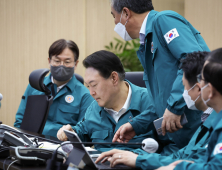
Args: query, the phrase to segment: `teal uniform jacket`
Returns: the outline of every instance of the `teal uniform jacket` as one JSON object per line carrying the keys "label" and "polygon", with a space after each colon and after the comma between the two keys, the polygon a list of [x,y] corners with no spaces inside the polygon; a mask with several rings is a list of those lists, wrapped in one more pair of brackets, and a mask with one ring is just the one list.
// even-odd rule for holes
{"label": "teal uniform jacket", "polygon": [[[51,136],[56,137],[57,135],[58,130],[64,125],[70,124],[71,126],[75,126],[77,123],[83,119],[86,111],[89,106],[93,101],[94,100],[90,94],[89,95],[89,90],[80,82],[76,79],[74,75],[73,75],[72,79],[56,94],[53,100],[53,102],[50,108],[47,120],[42,134]],[[16,114],[16,120],[14,124],[14,126],[19,128],[21,124],[25,110],[28,96],[33,95],[43,95],[44,93],[37,90],[28,85],[21,102],[18,110]],[[51,91],[51,84],[52,86],[51,77],[51,73],[49,76],[45,77],[44,82],[44,83]],[[66,96],[69,95],[73,96],[74,101],[70,103],[66,102]],[[55,92],[57,88],[55,83],[54,86]]]}
{"label": "teal uniform jacket", "polygon": [[[85,142],[89,141],[96,142],[112,142],[115,133],[119,128],[122,125],[129,121],[133,121],[133,118],[143,112],[146,112],[146,119],[152,118],[156,113],[149,109],[153,104],[151,99],[150,101],[150,97],[147,92],[146,88],[139,87],[133,84],[128,81],[132,89],[132,93],[130,105],[126,112],[122,115],[117,123],[104,108],[99,106],[97,102],[95,101],[90,105],[86,112],[84,120],[80,122],[74,127],[74,131],[77,133],[81,140]],[[102,151],[107,151],[116,148],[125,150],[129,150],[141,147],[142,146],[136,145],[130,145],[126,146],[122,145],[105,145],[95,144],[95,149]],[[152,131],[151,131],[139,136],[136,136],[128,142],[142,142],[145,138],[152,137]]]}
{"label": "teal uniform jacket", "polygon": [[[210,129],[213,125],[212,123],[216,118],[217,120],[217,114],[214,110],[211,114],[206,120],[203,124],[203,125],[199,127],[191,139],[188,145],[187,146],[172,154],[168,156],[163,156],[159,154],[154,153],[150,154],[148,154],[144,152],[144,155],[139,155],[137,158],[136,162],[136,166],[137,168],[146,169],[156,169],[162,166],[165,166],[170,164],[177,160],[185,160],[196,161],[201,158],[205,155],[207,150],[206,147],[209,141],[209,137],[211,133]],[[199,141],[197,141],[197,138],[199,138]]]}
{"label": "teal uniform jacket", "polygon": [[[202,112],[190,110],[187,107],[182,95],[184,91],[184,88],[182,82],[183,71],[179,69],[180,61],[186,54],[197,51],[210,51],[200,34],[187,20],[177,13],[172,11],[165,11],[159,12],[152,10],[149,14],[146,26],[146,34],[145,45],[141,45],[137,53],[138,57],[144,68],[144,80],[148,91],[153,98],[156,112],[159,117],[162,117],[166,108],[173,113],[179,115],[185,113],[188,120],[188,123],[181,129],[173,133],[168,133],[169,138],[173,140],[180,149],[187,145],[196,130],[200,125]],[[144,120],[141,114],[141,117],[137,117],[132,125],[133,127],[137,127],[137,129],[134,128],[136,134],[146,133],[143,131],[149,127],[145,119]],[[172,38],[165,39],[165,35]],[[174,32],[173,34],[168,33],[169,31]]]}
{"label": "teal uniform jacket", "polygon": [[198,169],[205,170],[221,170],[222,168],[222,111],[220,111],[217,116],[216,120],[213,121],[213,126],[211,129],[212,131],[207,148],[207,150],[204,156],[199,160],[194,163],[183,162],[179,164],[175,167],[175,170],[200,170]]}

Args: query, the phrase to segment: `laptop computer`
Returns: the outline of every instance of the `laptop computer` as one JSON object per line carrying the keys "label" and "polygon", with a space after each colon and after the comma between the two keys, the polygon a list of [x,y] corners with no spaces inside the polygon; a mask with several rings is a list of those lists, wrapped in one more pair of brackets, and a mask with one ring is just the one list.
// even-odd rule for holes
{"label": "laptop computer", "polygon": [[[71,163],[77,166],[80,164],[78,163],[82,160],[83,161],[85,165],[84,169],[92,169],[105,170],[110,169],[121,170],[119,169],[129,170],[136,169],[122,164],[117,165],[113,168],[110,167],[110,164],[107,160],[105,163],[101,163],[95,164],[95,162],[96,158],[92,158],[89,153],[85,148],[83,144],[73,144],[74,149],[73,149],[74,151],[70,153],[70,154],[66,162],[67,164]],[[73,142],[82,143],[82,142],[78,136],[75,132],[71,132],[71,131],[64,130],[64,131],[70,142]],[[80,159],[81,157],[81,160]]]}

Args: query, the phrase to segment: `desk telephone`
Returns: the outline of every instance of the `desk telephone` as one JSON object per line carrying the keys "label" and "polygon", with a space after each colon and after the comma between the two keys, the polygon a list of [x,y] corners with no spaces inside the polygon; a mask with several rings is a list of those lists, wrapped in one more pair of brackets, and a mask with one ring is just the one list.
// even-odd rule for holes
{"label": "desk telephone", "polygon": [[[1,124],[0,127],[0,144],[11,146],[32,146],[33,144],[33,142],[24,134],[18,130],[14,128],[4,124]],[[19,133],[16,133],[17,132]]]}
{"label": "desk telephone", "polygon": [[[12,127],[2,124],[0,126],[0,143],[1,147],[0,154],[3,147],[5,150],[7,149],[11,157],[13,157],[19,161],[16,162],[23,165],[44,164],[45,164],[47,160],[51,158],[53,153],[53,150],[39,148],[39,146],[37,142],[30,139],[24,134],[20,131]],[[62,162],[64,157],[66,158],[67,157],[65,153],[57,151],[57,160]]]}
{"label": "desk telephone", "polygon": [[28,136],[22,136],[21,134],[17,134],[17,136],[14,135],[9,132],[12,131],[19,132],[18,130],[9,126],[2,124],[0,124],[0,156],[1,158],[8,157],[10,155],[9,151],[9,147],[10,145],[17,146],[23,146],[27,144],[27,140],[28,141],[30,145],[30,140],[26,137]]}

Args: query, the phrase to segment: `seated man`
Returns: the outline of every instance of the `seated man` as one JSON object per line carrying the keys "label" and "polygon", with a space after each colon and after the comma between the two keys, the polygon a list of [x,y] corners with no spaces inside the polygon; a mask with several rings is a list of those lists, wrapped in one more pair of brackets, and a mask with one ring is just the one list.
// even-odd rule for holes
{"label": "seated man", "polygon": [[[197,82],[197,76],[201,71],[205,60],[204,59],[208,52],[195,52],[187,55],[187,57],[181,61],[182,63],[181,67],[184,73],[183,76],[184,93],[183,95],[187,105],[189,109],[196,109],[204,111],[202,118],[202,125],[198,129],[191,139],[188,145],[177,152],[168,156],[162,156],[159,154],[154,153],[150,154],[145,153],[144,155],[137,155],[131,152],[122,151],[118,150],[114,150],[104,153],[98,158],[97,163],[105,157],[112,156],[109,160],[112,167],[119,163],[123,163],[129,166],[145,169],[154,169],[168,164],[180,159],[192,160],[193,161],[198,159],[205,154],[207,145],[209,141],[209,136],[211,132],[208,130],[212,127],[211,121],[218,115],[214,112],[211,114],[213,110],[212,108],[208,108],[204,103],[201,98],[201,88],[200,83]],[[121,155],[121,159],[119,159],[119,155]]]}
{"label": "seated man", "polygon": [[[44,135],[48,135],[56,137],[57,131],[64,125],[69,124],[74,127],[78,122],[82,120],[89,105],[92,103],[93,99],[89,93],[88,89],[80,82],[76,79],[74,75],[74,71],[76,68],[79,61],[79,50],[77,45],[73,41],[69,40],[60,39],[55,42],[50,46],[49,51],[49,56],[48,60],[50,68],[51,73],[44,79],[44,84],[51,90],[54,97],[53,102],[50,108],[48,116],[43,132]],[[16,114],[16,120],[14,126],[19,128],[21,124],[25,110],[28,96],[33,95],[41,95],[45,93],[36,90],[29,85],[28,86],[23,96],[18,110]]]}
{"label": "seated man", "polygon": [[210,130],[213,132],[210,135],[208,144],[206,147],[206,152],[204,156],[194,162],[179,160],[165,167],[160,168],[157,170],[221,170],[222,168],[222,111],[222,73],[222,47],[211,52],[207,58],[205,62],[202,70],[200,75],[198,75],[198,80],[201,86],[201,96],[204,103],[206,105],[213,108],[217,113],[216,117],[212,120],[212,126]]}
{"label": "seated man", "polygon": [[[82,141],[103,142],[112,142],[113,137],[115,133],[119,128],[119,127],[127,122],[130,122],[136,116],[140,114],[144,114],[147,119],[152,121],[157,118],[157,117],[154,111],[149,108],[154,108],[152,105],[152,98],[148,94],[146,88],[139,87],[133,84],[127,80],[124,80],[125,76],[125,72],[122,64],[119,58],[114,54],[110,52],[106,51],[98,51],[87,57],[83,62],[84,67],[86,68],[85,77],[85,82],[89,89],[90,93],[95,100],[89,107],[86,112],[84,120],[80,122],[74,127],[67,125],[60,129],[57,135],[58,139],[64,141],[68,139],[63,131],[64,129],[76,132]],[[139,146],[127,145],[127,147],[123,147],[123,145],[101,145],[95,144],[95,149],[102,151],[106,151],[115,148],[130,150],[133,148],[138,148]],[[142,142],[145,138],[152,137],[152,131],[147,133],[139,136],[135,136],[130,142]]]}

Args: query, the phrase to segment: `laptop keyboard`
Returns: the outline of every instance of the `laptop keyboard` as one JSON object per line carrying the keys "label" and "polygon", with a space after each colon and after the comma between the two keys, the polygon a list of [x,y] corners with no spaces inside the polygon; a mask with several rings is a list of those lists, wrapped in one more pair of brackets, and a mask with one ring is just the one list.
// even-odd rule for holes
{"label": "laptop keyboard", "polygon": [[[111,162],[107,161],[103,163],[99,162],[100,163],[96,164],[99,169],[131,169],[131,168],[123,164],[119,164],[112,168],[110,167],[110,163]],[[92,158],[95,163],[96,159],[97,158]]]}

